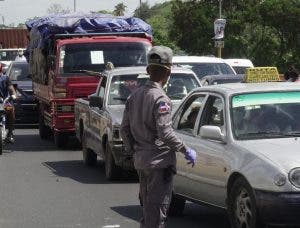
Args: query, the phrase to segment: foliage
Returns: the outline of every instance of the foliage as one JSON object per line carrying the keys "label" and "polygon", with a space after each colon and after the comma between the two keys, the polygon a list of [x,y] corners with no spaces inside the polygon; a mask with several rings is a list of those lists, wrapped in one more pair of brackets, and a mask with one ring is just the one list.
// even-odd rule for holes
{"label": "foliage", "polygon": [[96,12],[98,13],[105,14],[109,14],[113,15],[113,12],[112,11],[104,10],[100,10]]}
{"label": "foliage", "polygon": [[140,6],[141,7],[136,8],[136,10],[134,12],[134,16],[142,19],[145,20],[149,19],[151,16],[153,14],[149,5],[148,2],[142,2]]}
{"label": "foliage", "polygon": [[59,4],[53,4],[47,9],[47,13],[50,14],[65,13],[70,13],[70,9],[63,9],[63,7]]}
{"label": "foliage", "polygon": [[[225,32],[225,46],[222,57],[241,58],[251,58],[256,66],[276,65],[283,71],[288,62],[293,62],[300,65],[300,16],[300,0],[295,0],[229,0],[223,2],[222,12],[227,21]],[[213,21],[219,16],[218,7],[219,0],[201,0],[203,1],[191,0],[184,1],[178,0],[172,1],[172,9],[173,23],[170,29],[171,37],[174,37],[176,44],[190,54],[203,55],[211,54],[215,52],[213,37]]]}
{"label": "foliage", "polygon": [[118,3],[115,7],[115,8],[113,12],[114,15],[117,16],[124,16],[125,11],[127,7],[127,6],[123,4],[125,3]]}

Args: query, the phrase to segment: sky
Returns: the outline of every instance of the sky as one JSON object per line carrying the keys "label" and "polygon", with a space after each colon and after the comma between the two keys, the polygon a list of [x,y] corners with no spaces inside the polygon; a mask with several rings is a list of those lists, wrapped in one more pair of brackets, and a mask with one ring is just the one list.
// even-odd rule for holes
{"label": "sky", "polygon": [[[65,9],[70,9],[72,12],[74,8],[74,1],[76,2],[76,11],[81,12],[86,12],[103,10],[107,10],[112,11],[114,8],[114,6],[121,2],[122,2],[127,6],[125,16],[132,16],[135,9],[139,6],[140,0],[125,0],[127,1],[117,0],[0,0],[0,24],[2,24],[4,18],[4,24],[9,26],[12,22],[15,26],[20,23],[24,23],[27,19],[32,18],[36,16],[41,16],[46,15],[49,7],[53,4],[59,4]],[[165,0],[147,0],[148,4],[151,6],[157,3],[161,3]]]}

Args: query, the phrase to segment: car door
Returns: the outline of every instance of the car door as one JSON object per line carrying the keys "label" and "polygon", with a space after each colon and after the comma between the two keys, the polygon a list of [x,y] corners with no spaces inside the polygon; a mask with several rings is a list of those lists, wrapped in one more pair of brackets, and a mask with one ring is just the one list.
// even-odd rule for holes
{"label": "car door", "polygon": [[102,145],[102,137],[104,132],[103,127],[103,122],[107,122],[107,119],[105,111],[105,95],[107,82],[107,78],[108,77],[104,76],[101,82],[97,91],[96,96],[99,96],[102,100],[102,107],[90,107],[90,126],[92,137],[92,139],[93,143],[92,148],[96,153],[100,154],[104,151],[102,151],[102,147],[99,145]]}
{"label": "car door", "polygon": [[199,134],[201,126],[208,125],[219,126],[223,134],[226,134],[225,109],[225,104],[224,99],[222,96],[215,94],[210,94],[207,99],[201,115],[194,140],[187,144],[197,152],[197,159],[195,167],[188,166],[187,171],[187,176],[190,181],[188,184],[190,187],[189,197],[217,206],[225,207],[226,189],[226,165],[224,157],[224,153],[227,147],[225,143],[220,141],[204,139]]}
{"label": "car door", "polygon": [[[185,102],[181,105],[178,111],[176,112],[173,123],[173,126],[176,131],[176,134],[182,139],[185,144],[190,144],[195,138],[196,134],[195,134],[197,126],[196,122],[202,109],[202,105],[206,97],[206,94],[194,93],[187,98]],[[187,162],[182,153],[177,153],[177,175],[175,175],[174,184],[174,191],[179,194],[187,195],[189,191],[189,186],[186,184],[189,182],[187,172]]]}

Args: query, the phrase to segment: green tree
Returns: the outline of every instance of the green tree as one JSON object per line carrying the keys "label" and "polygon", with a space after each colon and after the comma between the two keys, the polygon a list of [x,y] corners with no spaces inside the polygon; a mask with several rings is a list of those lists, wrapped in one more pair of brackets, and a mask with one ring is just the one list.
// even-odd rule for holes
{"label": "green tree", "polygon": [[98,13],[105,14],[109,14],[113,15],[113,12],[112,11],[104,10],[100,10],[96,12]]}
{"label": "green tree", "polygon": [[146,20],[150,18],[152,16],[150,7],[148,3],[149,2],[142,2],[140,7],[136,8],[136,10],[134,12],[134,16],[137,17],[142,18],[140,19]]}
{"label": "green tree", "polygon": [[170,36],[169,31],[172,26],[173,22],[172,21],[172,15],[171,17],[172,12],[171,10],[172,6],[170,2],[166,2],[161,4],[157,4],[152,7],[151,7],[149,11],[150,15],[149,19],[145,20],[152,26],[153,34],[153,44],[156,45],[164,45],[169,47],[172,48],[175,53],[179,52],[181,51],[175,43],[173,38],[171,37]]}
{"label": "green tree", "polygon": [[[258,66],[274,65],[283,70],[287,61],[299,62],[300,38],[299,28],[300,18],[300,0],[247,0],[243,1],[237,0],[231,0],[229,1],[223,1],[223,16],[227,22],[225,32],[225,46],[222,57],[243,58],[249,58]],[[216,52],[215,51],[212,38],[213,34],[213,22],[218,16],[218,0],[201,0],[203,1],[191,0],[184,1],[178,0],[173,0],[172,6],[173,25],[170,30],[172,36],[179,47],[185,50],[190,54],[204,55]]]}
{"label": "green tree", "polygon": [[124,16],[125,11],[127,7],[127,6],[123,4],[125,3],[118,3],[115,7],[113,12],[115,16]]}

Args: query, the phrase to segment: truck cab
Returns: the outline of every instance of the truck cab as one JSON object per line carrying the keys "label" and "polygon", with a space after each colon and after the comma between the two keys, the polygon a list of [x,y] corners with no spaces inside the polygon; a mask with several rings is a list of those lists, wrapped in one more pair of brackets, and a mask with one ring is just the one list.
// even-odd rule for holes
{"label": "truck cab", "polygon": [[[39,74],[38,80],[34,80],[33,88],[35,95],[39,101],[39,131],[41,138],[47,138],[53,132],[55,144],[59,147],[64,146],[69,135],[73,135],[75,130],[74,123],[74,100],[78,98],[86,98],[91,94],[95,92],[99,81],[100,73],[104,70],[114,67],[135,66],[142,66],[147,64],[147,53],[151,46],[151,42],[145,34],[141,33],[131,33],[127,34],[118,33],[101,35],[93,34],[56,35],[55,38],[52,51],[47,54],[47,60],[43,62],[47,65],[48,70],[43,77],[44,69],[38,69],[43,72]],[[35,53],[36,58],[42,55]]]}

